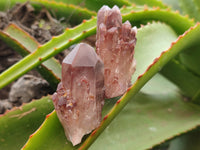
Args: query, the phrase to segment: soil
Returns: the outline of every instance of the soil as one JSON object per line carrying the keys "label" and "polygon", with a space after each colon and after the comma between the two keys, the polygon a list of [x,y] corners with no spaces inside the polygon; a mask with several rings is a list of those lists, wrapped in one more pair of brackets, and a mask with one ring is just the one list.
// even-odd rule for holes
{"label": "soil", "polygon": [[[0,31],[7,27],[9,23],[13,23],[27,32],[36,39],[39,43],[43,44],[50,40],[54,36],[61,34],[63,31],[63,27],[58,20],[52,17],[50,13],[44,8],[37,14],[34,9],[28,2],[23,4],[17,4],[12,8],[6,12],[0,12]],[[3,113],[6,109],[10,109],[14,106],[18,105],[24,102],[27,102],[35,98],[39,98],[44,95],[46,95],[51,91],[49,85],[45,80],[41,78],[40,74],[37,71],[33,70],[28,73],[29,75],[24,76],[18,80],[19,82],[14,82],[10,84],[4,88],[0,90],[0,113]],[[0,40],[0,73],[2,72],[12,65],[19,61],[22,57],[17,53],[6,45],[5,43]],[[57,57],[62,61],[63,57],[68,53],[65,52],[58,55]],[[23,92],[23,89],[29,89],[31,94],[27,95],[28,92]]]}

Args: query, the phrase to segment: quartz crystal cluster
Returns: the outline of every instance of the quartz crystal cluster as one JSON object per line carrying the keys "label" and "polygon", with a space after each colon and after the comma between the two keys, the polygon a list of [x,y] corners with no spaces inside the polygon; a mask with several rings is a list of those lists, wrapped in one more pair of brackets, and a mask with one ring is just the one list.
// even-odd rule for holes
{"label": "quartz crystal cluster", "polygon": [[67,138],[71,141],[74,146],[80,143],[83,136],[86,134],[90,133],[93,129],[97,128],[101,121],[101,113],[104,102],[104,72],[103,63],[97,55],[92,47],[86,44],[82,43],[74,48],[67,56],[62,63],[62,79],[57,89],[52,98],[53,98],[54,105],[59,119],[64,128]]}
{"label": "quartz crystal cluster", "polygon": [[136,27],[132,27],[128,20],[122,24],[122,19],[119,8],[115,5],[111,10],[108,6],[104,6],[98,11],[97,22],[97,34],[96,49],[97,53],[103,61],[104,65],[105,90],[105,96],[108,98],[119,96],[123,94],[131,84],[131,77],[135,70],[134,50],[136,42],[136,35],[137,31]]}
{"label": "quartz crystal cluster", "polygon": [[63,61],[62,66],[62,80],[52,98],[53,98],[54,105],[59,119],[64,128],[67,138],[71,141],[74,146],[80,143],[83,136],[89,133],[94,129],[98,127],[101,121],[101,113],[104,102],[104,96],[110,98],[122,95],[129,87],[131,83],[131,77],[135,70],[134,50],[136,42],[136,34],[137,30],[135,26],[133,29],[128,21],[122,24],[122,18],[118,7],[114,6],[111,10],[108,6],[103,6],[98,13],[97,28],[97,39],[96,43],[97,55],[92,47],[86,44],[82,43],[76,46],[67,56]]}

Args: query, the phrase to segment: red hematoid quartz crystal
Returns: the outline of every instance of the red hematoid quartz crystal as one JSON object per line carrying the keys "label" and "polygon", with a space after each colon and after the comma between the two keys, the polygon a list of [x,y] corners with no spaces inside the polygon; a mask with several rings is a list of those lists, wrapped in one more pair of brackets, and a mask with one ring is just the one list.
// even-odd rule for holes
{"label": "red hematoid quartz crystal", "polygon": [[135,48],[137,28],[135,27],[132,28],[128,20],[122,24],[122,19],[119,8],[115,5],[111,10],[108,6],[104,6],[98,11],[97,24],[97,36],[96,47],[97,53],[100,57],[104,63],[104,67],[105,89],[105,96],[108,98],[119,96],[123,94],[131,84],[131,77],[135,70],[134,49]]}
{"label": "red hematoid quartz crystal", "polygon": [[103,63],[97,55],[92,47],[86,44],[82,43],[74,48],[67,56],[62,63],[62,78],[61,82],[58,86],[56,93],[54,93],[53,98],[54,105],[59,119],[64,128],[67,138],[71,141],[74,146],[80,143],[83,136],[89,133],[94,129],[98,127],[101,121],[101,113],[104,102],[104,72]]}

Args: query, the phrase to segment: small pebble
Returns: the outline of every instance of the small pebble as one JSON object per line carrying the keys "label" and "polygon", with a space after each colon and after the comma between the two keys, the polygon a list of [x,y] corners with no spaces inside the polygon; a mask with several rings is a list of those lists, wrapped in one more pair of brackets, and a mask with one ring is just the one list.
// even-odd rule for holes
{"label": "small pebble", "polygon": [[51,90],[51,89],[48,83],[43,79],[36,77],[32,75],[25,75],[19,79],[16,83],[14,83],[9,94],[9,101],[15,104],[16,105],[20,105],[20,104],[29,102],[33,99],[38,99],[45,95],[47,95]]}

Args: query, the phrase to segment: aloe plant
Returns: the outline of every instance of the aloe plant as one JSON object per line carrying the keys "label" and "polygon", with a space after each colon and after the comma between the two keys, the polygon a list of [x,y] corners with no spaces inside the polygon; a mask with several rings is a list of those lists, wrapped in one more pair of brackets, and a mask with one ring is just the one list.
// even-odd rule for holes
{"label": "aloe plant", "polygon": [[[18,27],[11,25],[4,30],[0,32],[0,38],[11,47],[22,55],[23,59],[9,68],[4,72],[0,74],[0,88],[4,87],[35,67],[51,85],[55,89],[60,79],[61,69],[60,64],[52,57],[74,44],[96,33],[96,13],[101,6],[105,4],[110,6],[117,5],[121,8],[123,21],[129,20],[134,25],[138,26],[137,43],[135,49],[135,58],[137,62],[137,67],[136,71],[132,77],[132,85],[122,97],[113,99],[107,99],[102,113],[103,117],[100,126],[90,134],[84,137],[82,143],[74,147],[66,138],[62,127],[54,110],[51,100],[51,96],[44,97],[41,99],[11,110],[0,116],[0,149],[23,149],[27,150],[38,149],[105,149],[135,149],[140,150],[153,148],[167,141],[170,150],[181,148],[182,143],[192,150],[198,149],[198,143],[194,143],[195,146],[191,147],[191,140],[196,135],[189,132],[198,133],[197,129],[200,124],[200,75],[199,60],[200,54],[199,47],[200,35],[199,13],[200,3],[196,0],[180,0],[175,2],[171,0],[164,0],[165,4],[157,0],[122,0],[124,1],[116,0],[109,1],[103,0],[87,0],[83,1],[77,0],[72,1],[68,0],[30,0],[31,4],[39,11],[43,5],[55,13],[58,18],[62,17],[67,18],[69,23],[76,26],[72,28],[67,28],[64,33],[56,37],[43,45],[38,44],[35,39]],[[0,1],[0,9],[3,10],[8,6],[6,1]],[[10,7],[17,2],[24,2],[27,0],[10,0]],[[179,9],[180,13],[175,10]]]}

